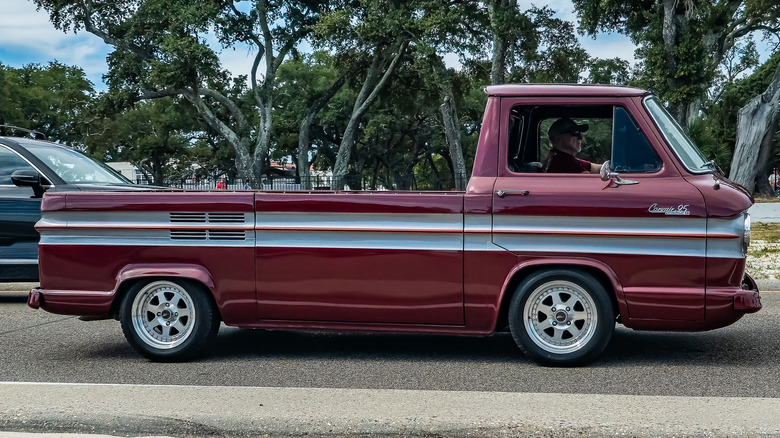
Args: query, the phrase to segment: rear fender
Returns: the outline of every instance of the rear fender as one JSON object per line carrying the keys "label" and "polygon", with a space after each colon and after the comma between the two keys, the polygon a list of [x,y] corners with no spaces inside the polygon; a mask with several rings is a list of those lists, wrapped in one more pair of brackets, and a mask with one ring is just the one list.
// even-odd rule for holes
{"label": "rear fender", "polygon": [[215,287],[213,279],[210,273],[205,267],[195,264],[129,264],[119,271],[116,278],[115,297],[112,308],[115,314],[118,310],[118,304],[121,300],[122,295],[135,280],[146,278],[180,278],[193,280],[202,283],[211,293],[213,298],[215,293]]}

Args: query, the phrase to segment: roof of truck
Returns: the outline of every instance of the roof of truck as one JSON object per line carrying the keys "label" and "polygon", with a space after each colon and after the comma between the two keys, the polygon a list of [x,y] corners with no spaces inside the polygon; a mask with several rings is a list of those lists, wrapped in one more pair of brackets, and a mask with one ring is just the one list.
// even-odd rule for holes
{"label": "roof of truck", "polygon": [[643,96],[651,93],[642,89],[624,86],[591,84],[504,84],[486,86],[485,91],[488,95],[495,96],[601,96],[609,97],[626,96]]}

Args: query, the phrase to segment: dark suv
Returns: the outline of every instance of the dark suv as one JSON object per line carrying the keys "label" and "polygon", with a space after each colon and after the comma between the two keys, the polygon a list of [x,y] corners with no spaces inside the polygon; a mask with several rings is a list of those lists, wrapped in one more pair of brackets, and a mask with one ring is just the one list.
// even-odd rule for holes
{"label": "dark suv", "polygon": [[58,144],[37,139],[0,136],[0,282],[20,281],[29,282],[38,281],[38,247],[39,235],[33,226],[40,218],[41,199],[45,191],[146,190],[158,187],[136,185],[109,167],[71,148]]}

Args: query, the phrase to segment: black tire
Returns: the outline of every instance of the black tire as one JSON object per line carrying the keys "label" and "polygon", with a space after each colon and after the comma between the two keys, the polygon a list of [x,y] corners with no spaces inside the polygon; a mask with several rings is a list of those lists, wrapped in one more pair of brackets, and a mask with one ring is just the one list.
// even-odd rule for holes
{"label": "black tire", "polygon": [[200,352],[210,344],[219,330],[220,320],[207,290],[199,283],[184,279],[157,279],[135,283],[124,296],[120,305],[120,320],[123,332],[127,340],[138,353],[154,361],[165,362],[183,361],[191,358]]}
{"label": "black tire", "polygon": [[553,366],[571,366],[582,365],[592,361],[605,349],[611,339],[615,324],[615,313],[609,296],[603,285],[589,274],[580,270],[555,269],[532,273],[517,289],[510,303],[509,316],[510,329],[516,343],[525,354],[541,364]]}

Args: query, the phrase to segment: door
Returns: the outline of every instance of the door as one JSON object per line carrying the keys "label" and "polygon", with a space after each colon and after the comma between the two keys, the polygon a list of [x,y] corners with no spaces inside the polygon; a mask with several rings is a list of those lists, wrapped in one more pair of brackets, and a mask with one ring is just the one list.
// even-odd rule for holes
{"label": "door", "polygon": [[33,167],[13,151],[0,144],[0,281],[34,281],[38,279],[37,258],[37,246],[40,234],[33,227],[40,218],[40,210],[41,198],[35,198],[31,187],[16,187],[11,180],[11,175],[17,170],[30,170],[34,171]]}
{"label": "door", "polygon": [[[526,173],[514,171],[502,164],[493,197],[493,243],[524,258],[569,259],[597,260],[614,271],[622,285],[630,318],[701,320],[704,316],[706,210],[702,195],[693,187],[685,182],[667,154],[645,134],[649,127],[631,114],[631,105],[601,105],[590,106],[552,106],[524,112],[510,106],[505,117],[506,129],[510,129],[511,111],[522,113],[526,134],[521,139],[525,143],[515,147],[507,145],[507,157],[532,156],[530,152],[517,152],[517,147],[536,149],[540,163],[546,159],[545,149],[552,141],[547,134],[555,121],[568,116],[579,126],[584,128],[581,153],[598,168],[606,157],[614,162],[611,167],[619,173],[620,179],[605,182],[595,173]],[[596,146],[601,143],[601,152]]]}

